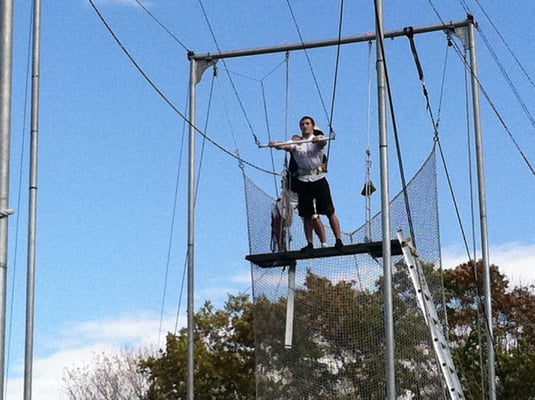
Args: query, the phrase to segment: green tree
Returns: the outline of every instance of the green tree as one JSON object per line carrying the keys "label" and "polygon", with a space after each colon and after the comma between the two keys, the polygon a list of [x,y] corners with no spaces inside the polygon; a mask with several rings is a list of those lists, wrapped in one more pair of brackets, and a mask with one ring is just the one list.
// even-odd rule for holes
{"label": "green tree", "polygon": [[[499,398],[526,400],[535,396],[535,334],[535,300],[534,287],[516,287],[510,290],[508,281],[496,265],[490,265],[492,313],[496,366],[497,394]],[[487,340],[483,290],[482,263],[465,263],[444,272],[444,278],[448,308],[449,334],[456,363],[462,376],[467,399],[478,399],[488,390],[486,370],[487,360],[486,355]]]}
{"label": "green tree", "polygon": [[[255,399],[254,362],[254,349],[252,305],[247,295],[234,296],[230,295],[222,310],[216,310],[208,300],[194,317],[195,323],[194,349],[195,355],[195,397],[200,400],[217,399],[229,399],[236,400]],[[187,391],[187,329],[182,329],[178,335],[167,334],[166,349],[161,351],[158,357],[149,357],[141,363],[142,370],[148,375],[150,386],[148,393],[148,400],[164,400],[185,399]]]}
{"label": "green tree", "polygon": [[[257,297],[253,305],[246,296],[230,296],[223,310],[218,310],[208,301],[195,316],[195,387],[197,399],[254,399],[255,391],[264,398],[273,400],[310,399],[384,399],[384,344],[382,278],[373,287],[361,288],[352,281],[334,280],[312,273],[309,269],[302,285],[296,288],[292,346],[285,348],[286,297],[275,298]],[[442,290],[432,290],[439,315],[448,314],[448,334],[453,355],[467,399],[479,399],[485,391],[485,355],[480,353],[485,347],[485,335],[480,335],[480,323],[484,320],[480,297],[482,283],[475,279],[474,269],[467,264],[442,272],[429,263],[421,266],[431,289],[440,287],[444,278],[446,308],[443,303]],[[535,299],[532,288],[520,287],[509,291],[507,279],[492,265],[493,317],[495,324],[495,340],[499,397],[524,400],[534,396],[535,356]],[[417,306],[414,288],[407,274],[404,262],[396,263],[393,276],[394,294],[396,377],[397,394],[411,393],[416,398],[443,398],[443,385],[433,352],[429,331]],[[142,362],[142,369],[149,377],[148,398],[152,400],[170,400],[186,398],[186,331],[182,329],[178,335],[168,334],[166,348],[156,357],[150,357]]]}
{"label": "green tree", "polygon": [[[385,351],[382,290],[383,281],[379,280],[374,288],[362,288],[353,281],[339,280],[335,282],[328,278],[314,274],[309,270],[305,276],[304,285],[295,291],[294,338],[291,349],[283,348],[286,302],[285,297],[273,302],[265,298],[257,299],[255,306],[255,327],[257,331],[257,358],[258,390],[266,399],[343,399],[384,399],[385,388],[384,379],[385,375],[384,364]],[[415,305],[414,292],[403,265],[399,264],[394,277],[395,288],[394,309],[396,328],[396,346],[398,386],[400,392],[425,393],[429,396],[441,392],[436,364],[432,367],[434,359],[426,347],[422,346],[421,339],[430,337],[423,319]],[[436,275],[441,275],[436,271],[431,271]]]}
{"label": "green tree", "polygon": [[[354,290],[352,282],[341,281],[334,283],[330,280],[307,271],[303,287],[296,290],[294,315],[293,340],[291,348],[285,348],[283,341],[285,336],[286,299],[282,298],[274,303],[265,298],[257,299],[255,306],[255,327],[257,331],[257,356],[258,390],[264,397],[272,399],[331,399],[337,393],[351,393],[353,397],[363,387],[357,383],[367,382],[370,387],[377,387],[373,382],[376,377],[374,370],[383,365],[383,360],[376,364],[377,350],[373,346],[382,347],[380,336],[371,334],[376,326],[380,326],[380,317],[379,306],[375,295]],[[370,334],[371,346],[364,346],[365,341],[354,336],[355,323]]]}

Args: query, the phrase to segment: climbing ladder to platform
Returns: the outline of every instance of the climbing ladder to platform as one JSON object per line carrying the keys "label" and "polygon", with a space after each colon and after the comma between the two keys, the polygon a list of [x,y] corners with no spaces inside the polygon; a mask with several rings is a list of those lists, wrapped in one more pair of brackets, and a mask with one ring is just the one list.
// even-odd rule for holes
{"label": "climbing ladder to platform", "polygon": [[465,399],[461,385],[451,355],[449,345],[444,335],[443,327],[438,317],[436,309],[430,292],[415,248],[412,244],[410,238],[404,238],[402,230],[397,231],[398,238],[408,270],[410,278],[414,286],[418,305],[422,311],[425,321],[429,328],[431,335],[434,349],[444,377],[445,382],[447,386],[449,395],[452,400],[463,400]]}

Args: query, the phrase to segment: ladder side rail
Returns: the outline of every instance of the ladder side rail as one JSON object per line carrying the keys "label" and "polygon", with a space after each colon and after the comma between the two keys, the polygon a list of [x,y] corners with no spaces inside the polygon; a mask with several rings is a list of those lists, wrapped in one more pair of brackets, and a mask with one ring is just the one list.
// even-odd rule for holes
{"label": "ladder side rail", "polygon": [[409,245],[401,247],[407,264],[410,277],[416,292],[416,297],[426,323],[430,330],[431,334],[433,347],[445,379],[447,387],[456,391],[459,386],[452,374],[454,368],[448,360],[452,358],[449,351],[445,354],[445,350],[449,350],[449,348],[445,343],[445,338],[442,332],[440,324],[434,307],[431,302],[431,297],[429,293],[429,289],[423,284],[425,281],[422,277],[422,273],[417,260],[412,253]]}
{"label": "ladder side rail", "polygon": [[434,349],[448,388],[452,400],[463,400],[464,396],[461,385],[454,366],[449,346],[444,334],[443,327],[439,319],[422,269],[414,247],[410,245],[410,240],[404,239],[401,231],[398,231],[398,238],[401,244],[404,257],[408,268],[408,272],[415,289],[419,307],[430,330]]}

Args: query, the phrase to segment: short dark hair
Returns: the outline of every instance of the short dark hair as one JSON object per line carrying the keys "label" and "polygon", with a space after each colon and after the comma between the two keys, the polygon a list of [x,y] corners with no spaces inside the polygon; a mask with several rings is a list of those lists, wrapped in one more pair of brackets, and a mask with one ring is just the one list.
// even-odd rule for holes
{"label": "short dark hair", "polygon": [[299,121],[299,125],[301,125],[301,122],[306,119],[310,120],[311,121],[313,126],[316,126],[316,124],[313,118],[309,116],[303,116]]}

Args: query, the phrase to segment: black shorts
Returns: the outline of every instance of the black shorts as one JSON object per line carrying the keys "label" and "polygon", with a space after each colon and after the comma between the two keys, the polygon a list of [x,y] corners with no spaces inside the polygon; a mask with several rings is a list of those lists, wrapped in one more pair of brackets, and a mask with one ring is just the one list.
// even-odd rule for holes
{"label": "black shorts", "polygon": [[298,200],[298,204],[299,216],[304,217],[310,217],[316,214],[321,214],[330,217],[335,211],[330,191],[330,187],[325,177],[319,180],[314,182],[305,182],[299,181]]}

